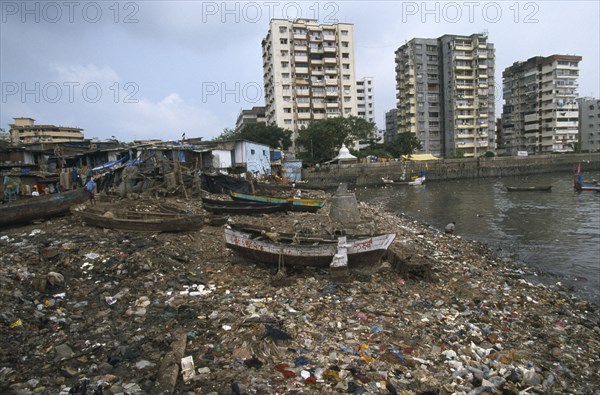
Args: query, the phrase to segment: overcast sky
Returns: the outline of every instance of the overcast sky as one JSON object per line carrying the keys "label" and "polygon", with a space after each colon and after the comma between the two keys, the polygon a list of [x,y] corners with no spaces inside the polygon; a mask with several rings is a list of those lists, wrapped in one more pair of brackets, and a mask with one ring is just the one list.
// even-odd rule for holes
{"label": "overcast sky", "polygon": [[141,139],[179,139],[184,131],[187,137],[203,137],[206,141],[220,134],[225,127],[233,128],[240,110],[264,104],[261,50],[261,41],[267,32],[270,19],[312,18],[324,23],[344,22],[353,23],[357,77],[373,76],[376,119],[379,128],[384,128],[384,113],[396,105],[394,51],[413,37],[435,38],[445,34],[467,35],[486,31],[496,50],[497,118],[501,111],[501,73],[512,63],[538,55],[569,54],[581,56],[579,86],[579,96],[600,97],[600,9],[598,1],[482,1],[433,2],[411,1],[244,2],[158,1],[86,1],[28,2],[2,0],[0,28],[0,78],[2,85],[0,108],[0,127],[6,130],[13,117],[32,117],[39,124],[51,124],[84,128],[85,138],[117,138],[122,141]]}

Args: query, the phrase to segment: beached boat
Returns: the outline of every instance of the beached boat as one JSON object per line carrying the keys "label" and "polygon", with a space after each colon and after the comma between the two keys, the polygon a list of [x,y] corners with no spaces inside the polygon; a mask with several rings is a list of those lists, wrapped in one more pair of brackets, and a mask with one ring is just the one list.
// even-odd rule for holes
{"label": "beached boat", "polygon": [[[263,237],[253,237],[252,233],[241,231],[225,227],[225,245],[244,259],[271,264],[278,264],[282,263],[287,266],[298,266],[303,267],[308,266],[329,267],[335,255],[338,251],[338,241],[318,242],[308,244],[283,242],[275,242]],[[375,264],[379,261],[396,237],[395,232],[381,235],[371,236],[346,241],[348,266],[365,266]]]}
{"label": "beached boat", "polygon": [[203,202],[202,207],[207,211],[214,214],[250,215],[259,214],[275,213],[276,212],[287,211],[291,209],[291,204],[246,204],[238,202],[238,205],[230,204],[215,204]]}
{"label": "beached boat", "polygon": [[292,211],[315,212],[324,206],[325,202],[325,199],[292,198],[281,198],[247,194],[236,192],[231,192],[231,197],[235,200],[250,201],[286,205],[292,203],[291,209]]}
{"label": "beached boat", "polygon": [[507,191],[512,191],[510,192],[519,191],[550,191],[552,187],[553,186],[507,186]]}
{"label": "beached boat", "polygon": [[164,232],[182,232],[198,230],[202,228],[204,224],[203,215],[156,212],[150,212],[112,209],[108,210],[91,207],[80,208],[80,207],[71,208],[71,212],[80,219],[87,225],[110,229],[133,231]]}
{"label": "beached boat", "polygon": [[45,219],[68,213],[71,206],[85,202],[88,198],[84,188],[80,188],[75,190],[54,194],[43,195],[36,197],[28,197],[0,205],[0,227],[8,226],[25,223],[40,219]]}

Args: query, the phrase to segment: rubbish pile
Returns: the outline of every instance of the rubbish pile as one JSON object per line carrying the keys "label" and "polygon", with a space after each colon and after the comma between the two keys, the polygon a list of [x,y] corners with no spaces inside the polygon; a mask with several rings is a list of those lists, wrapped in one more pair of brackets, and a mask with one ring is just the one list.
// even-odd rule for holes
{"label": "rubbish pile", "polygon": [[[351,281],[335,282],[327,269],[288,269],[283,280],[274,266],[239,261],[223,244],[223,227],[206,225],[202,230],[182,234],[126,232],[89,227],[69,216],[0,232],[0,394],[226,394],[343,393],[364,394],[595,393],[600,387],[600,315],[595,304],[575,298],[560,286],[536,285],[523,280],[521,267],[497,260],[487,246],[436,231],[422,223],[385,213],[378,207],[359,203],[360,216],[378,231],[398,233],[385,261],[370,270],[352,272]],[[317,231],[332,225],[322,213],[279,213],[257,216],[233,216],[230,220],[292,232],[297,225]],[[168,205],[202,214],[200,203],[170,198]]]}

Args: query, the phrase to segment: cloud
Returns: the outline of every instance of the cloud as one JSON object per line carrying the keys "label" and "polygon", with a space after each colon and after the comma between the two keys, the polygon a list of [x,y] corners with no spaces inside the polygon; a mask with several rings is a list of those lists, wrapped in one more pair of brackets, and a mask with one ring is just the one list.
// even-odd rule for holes
{"label": "cloud", "polygon": [[185,132],[187,137],[202,137],[209,139],[220,134],[219,122],[215,116],[205,109],[188,103],[177,93],[170,93],[159,101],[154,102],[143,98],[136,103],[121,103],[118,107],[113,127],[119,130],[119,134],[123,136],[132,136],[131,139],[162,139],[166,140],[177,139]]}
{"label": "cloud", "polygon": [[49,66],[49,71],[54,74],[59,81],[57,82],[78,82],[82,84],[90,82],[94,82],[103,84],[106,83],[110,84],[119,81],[119,76],[115,70],[108,66],[98,66],[94,64],[80,65],[82,64],[67,65],[54,63]]}

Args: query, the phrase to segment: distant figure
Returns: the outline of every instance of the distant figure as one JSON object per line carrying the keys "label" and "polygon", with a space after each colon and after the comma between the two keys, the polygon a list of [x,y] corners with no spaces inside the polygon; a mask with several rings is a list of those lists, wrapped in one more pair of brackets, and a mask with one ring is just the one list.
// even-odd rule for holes
{"label": "distant figure", "polygon": [[85,188],[89,198],[91,206],[95,206],[96,205],[95,198],[95,188],[96,184],[93,178],[91,176],[85,185]]}
{"label": "distant figure", "polygon": [[34,186],[33,190],[31,194],[31,196],[36,197],[36,196],[40,196],[40,194],[37,188],[37,186]]}
{"label": "distant figure", "polygon": [[73,167],[72,171],[71,172],[72,185],[72,189],[76,189],[80,184],[79,172],[77,167]]}
{"label": "distant figure", "polygon": [[453,234],[453,233],[455,229],[455,222],[453,221],[451,222],[445,226],[444,230],[446,234]]}

